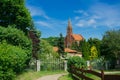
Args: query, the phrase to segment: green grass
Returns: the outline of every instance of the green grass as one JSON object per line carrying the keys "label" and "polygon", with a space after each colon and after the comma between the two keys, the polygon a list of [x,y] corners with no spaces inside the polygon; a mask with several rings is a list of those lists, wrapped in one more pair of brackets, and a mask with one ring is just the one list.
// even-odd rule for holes
{"label": "green grass", "polygon": [[58,79],[61,80],[73,80],[69,74],[67,75],[62,76]]}
{"label": "green grass", "polygon": [[43,76],[55,74],[62,73],[64,73],[64,71],[42,71],[38,72],[32,71],[27,71],[29,72],[25,72],[17,76],[16,76],[15,80],[35,80]]}
{"label": "green grass", "polygon": [[86,74],[86,76],[94,80],[101,80],[101,78],[91,74]]}

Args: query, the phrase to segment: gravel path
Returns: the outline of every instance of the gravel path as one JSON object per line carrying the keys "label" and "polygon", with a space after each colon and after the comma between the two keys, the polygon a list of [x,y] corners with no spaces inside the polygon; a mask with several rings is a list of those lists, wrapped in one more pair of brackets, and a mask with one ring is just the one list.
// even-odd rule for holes
{"label": "gravel path", "polygon": [[66,74],[54,74],[56,75],[52,75],[44,76],[36,80],[58,80],[59,77],[64,75]]}

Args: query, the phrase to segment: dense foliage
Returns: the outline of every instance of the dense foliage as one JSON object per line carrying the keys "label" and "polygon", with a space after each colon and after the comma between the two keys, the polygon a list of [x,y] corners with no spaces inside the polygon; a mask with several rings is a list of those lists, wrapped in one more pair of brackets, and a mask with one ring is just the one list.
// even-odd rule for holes
{"label": "dense foliage", "polygon": [[42,39],[47,41],[51,46],[57,46],[58,37],[49,37],[47,38],[42,38]]}
{"label": "dense foliage", "polygon": [[23,49],[28,50],[30,53],[31,51],[31,42],[28,38],[28,37],[25,36],[24,32],[15,28],[12,28],[12,26],[7,27],[9,28],[0,27],[0,42],[4,40],[8,41],[6,42],[15,46],[19,46]]}
{"label": "dense foliage", "polygon": [[70,68],[70,67],[74,66],[78,68],[86,68],[86,61],[82,58],[78,56],[74,56],[74,57],[69,58],[67,63],[68,69],[69,72]]}
{"label": "dense foliage", "polygon": [[91,47],[95,46],[98,53],[96,54],[99,56],[100,56],[100,52],[101,40],[100,40],[96,38],[90,38],[89,37],[88,42],[90,46]]}
{"label": "dense foliage", "polygon": [[0,79],[3,80],[12,80],[13,76],[17,73],[19,73],[24,70],[25,66],[27,66],[29,63],[31,56],[31,42],[28,38],[28,37],[25,36],[24,32],[19,30],[15,28],[13,28],[9,26],[8,28],[0,27],[0,43],[1,41],[0,46]]}
{"label": "dense foliage", "polygon": [[29,12],[28,11],[28,10],[25,6],[24,0],[0,0],[0,25],[4,27],[8,27],[8,25],[15,25],[15,27],[25,32],[26,33],[27,33],[27,29],[32,29],[33,27],[32,20]]}
{"label": "dense foliage", "polygon": [[57,45],[58,47],[58,52],[61,57],[64,57],[65,56],[64,47],[65,49],[64,43],[64,39],[61,33],[60,36],[58,39]]}
{"label": "dense foliage", "polygon": [[22,49],[21,47],[14,46],[6,43],[6,41],[4,41],[0,43],[0,80],[13,80],[13,78],[14,78],[16,73],[19,73],[23,71],[26,65],[27,64],[25,64],[29,57],[27,55],[27,51]]}
{"label": "dense foliage", "polygon": [[119,59],[120,55],[120,30],[113,30],[111,31],[107,31],[104,35],[102,40],[101,51],[101,55],[105,57],[105,59],[110,61],[111,67],[112,68],[114,68],[116,63],[116,59]]}
{"label": "dense foliage", "polygon": [[92,46],[90,50],[90,60],[92,60],[96,58],[98,58],[98,52],[95,46]]}
{"label": "dense foliage", "polygon": [[80,43],[76,42],[73,42],[71,48],[72,49],[77,51],[81,51],[79,52],[83,51],[81,49],[81,44],[80,46],[81,43],[80,42],[83,42],[81,41],[78,42]]}
{"label": "dense foliage", "polygon": [[90,47],[89,43],[85,40],[83,41],[81,41],[80,44],[81,49],[83,57],[85,58],[83,59],[89,60],[90,58]]}
{"label": "dense foliage", "polygon": [[57,58],[58,57],[58,53],[57,53],[53,50],[53,46],[50,45],[47,41],[43,40],[41,40],[40,45],[41,49],[40,47],[40,52],[39,57],[41,60],[44,59],[42,60],[47,59]]}
{"label": "dense foliage", "polygon": [[38,55],[40,48],[40,43],[39,45],[40,41],[40,32],[36,30],[30,30],[29,32],[29,36],[32,41],[32,57],[36,59],[37,61],[38,59]]}

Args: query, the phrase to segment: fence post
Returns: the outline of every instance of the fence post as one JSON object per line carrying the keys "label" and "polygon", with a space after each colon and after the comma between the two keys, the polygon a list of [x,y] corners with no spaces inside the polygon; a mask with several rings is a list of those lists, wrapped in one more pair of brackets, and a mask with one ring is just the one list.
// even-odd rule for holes
{"label": "fence post", "polygon": [[[84,69],[82,66],[81,71],[82,73],[80,74],[84,75],[83,71]],[[82,80],[84,79],[83,77]]]}
{"label": "fence post", "polygon": [[104,72],[105,71],[101,70],[101,80],[104,80]]}
{"label": "fence post", "polygon": [[36,68],[37,72],[40,71],[40,60],[36,60]]}
{"label": "fence post", "polygon": [[68,61],[64,60],[64,71],[67,71],[67,62]]}

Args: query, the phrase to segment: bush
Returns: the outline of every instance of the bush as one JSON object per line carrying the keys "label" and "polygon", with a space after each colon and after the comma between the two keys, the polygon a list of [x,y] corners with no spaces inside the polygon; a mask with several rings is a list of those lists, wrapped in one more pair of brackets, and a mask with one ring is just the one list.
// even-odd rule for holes
{"label": "bush", "polygon": [[31,43],[30,38],[29,40],[27,36],[24,35],[26,34],[22,31],[15,28],[12,27],[14,26],[8,26],[10,27],[6,28],[0,26],[0,42],[4,40],[8,41],[6,42],[15,46],[21,46],[22,49],[29,50],[31,51]]}
{"label": "bush", "polygon": [[14,46],[6,43],[6,41],[2,41],[4,42],[0,43],[0,80],[13,80],[13,78],[14,78],[16,73],[19,73],[23,71],[24,69],[26,60],[28,60],[28,56],[27,55],[26,50],[24,50],[20,47]]}
{"label": "bush", "polygon": [[68,73],[70,71],[70,67],[74,66],[78,68],[86,68],[86,61],[82,58],[78,56],[74,56],[70,58],[69,58],[67,63],[68,69]]}
{"label": "bush", "polygon": [[15,26],[10,26],[6,28],[5,27],[1,27],[0,25],[0,42],[4,41],[4,40],[9,44],[10,44],[14,46],[18,46],[25,50],[27,55],[28,57],[29,55],[29,58],[26,62],[27,66],[28,65],[31,57],[32,49],[32,44],[30,39],[26,36],[24,32],[15,28],[12,28]]}

